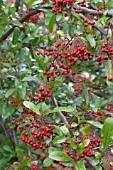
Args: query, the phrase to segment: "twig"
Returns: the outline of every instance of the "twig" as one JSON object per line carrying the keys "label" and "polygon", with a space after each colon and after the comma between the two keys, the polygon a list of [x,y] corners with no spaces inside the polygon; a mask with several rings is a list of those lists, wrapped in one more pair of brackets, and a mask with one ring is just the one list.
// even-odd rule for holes
{"label": "twig", "polygon": [[[26,21],[29,17],[42,11],[44,10],[41,9],[36,9],[31,11],[21,19],[19,21],[21,24]],[[11,28],[5,33],[0,37],[0,42],[1,42],[7,39],[10,34],[12,33],[15,28],[16,27],[20,27],[15,25],[13,26],[11,27],[13,28]]]}
{"label": "twig", "polygon": [[18,12],[20,4],[20,0],[16,0],[15,4],[16,12]]}
{"label": "twig", "polygon": [[93,162],[89,157],[85,156],[84,159],[89,163],[92,168],[92,170],[96,170],[97,168],[94,164],[93,166]]}
{"label": "twig", "polygon": [[[103,13],[103,11],[101,11],[90,9],[85,7],[77,6],[76,10],[77,9],[78,9],[82,10],[84,13],[88,13],[92,15],[102,15]],[[106,16],[111,17],[113,17],[113,11],[109,11],[106,15]],[[104,12],[105,12],[105,11],[104,10]]]}
{"label": "twig", "polygon": [[[62,113],[61,111],[58,111],[58,115],[59,115],[62,121],[67,127],[71,135],[71,137],[74,137],[74,135],[71,129],[70,130],[70,126],[66,118]],[[53,102],[56,107],[58,107],[58,104],[56,99],[54,98],[56,97],[52,97]],[[73,157],[76,162],[76,149],[74,149],[73,152]]]}
{"label": "twig", "polygon": [[[14,145],[17,146],[18,144],[16,134],[14,129],[13,127],[12,132],[14,141]],[[10,118],[11,122],[13,119],[11,115]]]}
{"label": "twig", "polygon": [[0,123],[4,131],[6,138],[9,139],[9,135],[8,134],[2,121],[1,119],[0,122]]}
{"label": "twig", "polygon": [[[74,137],[74,136],[70,128],[70,126],[66,118],[61,111],[58,111],[58,115],[59,115],[62,121],[67,127],[70,132],[71,136]],[[52,98],[53,102],[56,107],[58,107],[58,105],[57,101],[53,96]]]}

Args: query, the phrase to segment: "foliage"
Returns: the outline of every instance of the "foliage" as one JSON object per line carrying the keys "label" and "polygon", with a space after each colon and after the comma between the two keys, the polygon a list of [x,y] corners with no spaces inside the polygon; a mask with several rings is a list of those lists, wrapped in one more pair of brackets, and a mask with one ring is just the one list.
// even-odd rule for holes
{"label": "foliage", "polygon": [[25,0],[16,0],[13,2],[5,2],[2,0],[0,2],[0,92],[0,166],[0,170],[21,169],[41,170],[57,169],[74,169],[79,170],[92,169],[99,170],[103,169],[108,170],[113,170],[112,148],[113,144],[113,80],[113,42],[112,38],[113,34],[113,12],[112,10],[113,2],[108,0],[90,0],[92,1],[84,0]]}

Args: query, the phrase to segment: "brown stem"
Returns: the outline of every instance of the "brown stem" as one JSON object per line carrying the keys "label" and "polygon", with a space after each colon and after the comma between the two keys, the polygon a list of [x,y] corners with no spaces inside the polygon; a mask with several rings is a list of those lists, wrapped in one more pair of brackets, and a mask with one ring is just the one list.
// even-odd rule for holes
{"label": "brown stem", "polygon": [[[12,130],[13,140],[14,138],[14,142],[15,148],[18,144],[17,139],[14,127]],[[10,118],[11,122],[13,119],[11,115]]]}
{"label": "brown stem", "polygon": [[84,158],[87,162],[92,168],[92,170],[96,170],[97,168],[94,164],[93,166],[93,162],[89,157],[85,156]]}
{"label": "brown stem", "polygon": [[[66,118],[61,111],[58,111],[58,115],[59,115],[62,121],[67,127],[70,132],[71,136],[74,137],[73,133],[70,128],[70,126]],[[53,96],[52,98],[53,102],[56,108],[57,106],[58,108],[58,104],[57,101]]]}
{"label": "brown stem", "polygon": [[20,4],[20,0],[16,0],[15,3],[16,12],[18,12]]}
{"label": "brown stem", "polygon": [[9,136],[3,123],[1,119],[0,121],[1,127],[2,127],[4,132],[7,139],[9,139]]}
{"label": "brown stem", "polygon": [[[102,15],[103,11],[101,11],[90,9],[85,7],[77,6],[77,9],[79,9],[83,11],[84,13],[88,13],[92,15]],[[113,11],[109,11],[106,16],[111,17],[113,17]]]}

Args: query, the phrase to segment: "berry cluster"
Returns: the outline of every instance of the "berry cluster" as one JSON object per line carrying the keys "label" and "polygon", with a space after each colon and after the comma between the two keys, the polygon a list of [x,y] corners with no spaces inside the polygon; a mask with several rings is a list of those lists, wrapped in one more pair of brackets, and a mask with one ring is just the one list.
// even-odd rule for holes
{"label": "berry cluster", "polygon": [[51,97],[52,95],[51,91],[52,87],[47,87],[49,88],[42,86],[39,88],[38,89],[38,93],[34,94],[36,95],[32,97],[33,100],[38,101],[39,100],[41,102],[45,101],[47,97]]}
{"label": "berry cluster", "polygon": [[40,170],[37,165],[37,163],[36,165],[35,163],[31,165],[31,169],[29,170]]}
{"label": "berry cluster", "polygon": [[60,13],[64,11],[66,11],[66,7],[67,5],[72,6],[73,6],[73,5],[75,1],[76,0],[52,0],[52,3],[54,7],[53,6],[52,10],[55,14]]}
{"label": "berry cluster", "polygon": [[37,23],[38,21],[38,20],[40,13],[33,15],[29,17],[29,21],[33,23]]}
{"label": "berry cluster", "polygon": [[79,36],[75,35],[71,41],[66,41],[66,40],[60,43],[55,44],[54,47],[57,50],[51,50],[51,49],[47,47],[45,53],[38,52],[38,54],[42,54],[42,56],[51,56],[51,64],[48,71],[44,71],[43,74],[47,76],[47,79],[53,81],[55,80],[57,76],[60,76],[65,75],[63,76],[68,77],[71,73],[72,75],[76,74],[70,69],[76,64],[78,66],[79,66],[81,61],[85,61],[93,59],[91,54],[89,50],[88,52],[86,45],[85,44]]}
{"label": "berry cluster", "polygon": [[38,149],[42,149],[44,151],[51,145],[46,143],[46,141],[45,143],[46,139],[50,137],[50,132],[52,128],[52,125],[50,124],[41,125],[40,123],[30,123],[29,127],[28,129],[30,130],[22,130],[22,125],[20,128],[20,124],[18,127],[21,131],[22,135],[23,133],[22,140],[22,141],[30,145],[31,145],[32,149],[34,150]]}

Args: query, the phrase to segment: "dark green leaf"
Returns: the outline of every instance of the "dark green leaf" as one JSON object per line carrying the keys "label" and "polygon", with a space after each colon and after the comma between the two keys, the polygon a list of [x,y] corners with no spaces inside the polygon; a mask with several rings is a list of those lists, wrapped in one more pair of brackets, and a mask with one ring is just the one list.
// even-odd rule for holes
{"label": "dark green leaf", "polygon": [[52,159],[51,159],[48,157],[43,161],[44,167],[48,167],[53,163]]}
{"label": "dark green leaf", "polygon": [[54,24],[55,16],[54,13],[50,19],[48,27],[50,32],[54,31],[53,30]]}
{"label": "dark green leaf", "polygon": [[54,160],[59,161],[61,161],[65,163],[67,162],[71,162],[74,160],[72,158],[63,152],[61,151],[54,151],[50,153],[49,157]]}
{"label": "dark green leaf", "polygon": [[86,105],[87,107],[88,105],[89,99],[88,95],[88,91],[87,87],[83,86],[82,91],[82,96],[85,101]]}
{"label": "dark green leaf", "polygon": [[102,137],[103,135],[102,143],[105,150],[111,143],[112,143],[113,139],[112,140],[113,134],[113,118],[107,118],[104,123],[104,125],[102,129]]}
{"label": "dark green leaf", "polygon": [[90,45],[95,47],[96,46],[96,42],[92,35],[91,34],[87,34],[86,37],[86,38],[88,41]]}
{"label": "dark green leaf", "polygon": [[12,95],[15,90],[16,89],[10,89],[6,92],[5,97],[7,98]]}
{"label": "dark green leaf", "polygon": [[19,28],[17,27],[16,27],[13,32],[13,41],[12,41],[15,46],[18,42],[20,34],[21,33]]}
{"label": "dark green leaf", "polygon": [[76,166],[76,170],[86,170],[84,163],[81,161],[79,161],[77,162],[75,168]]}

